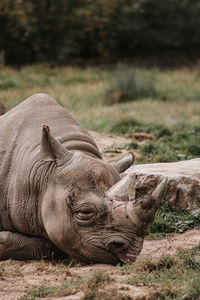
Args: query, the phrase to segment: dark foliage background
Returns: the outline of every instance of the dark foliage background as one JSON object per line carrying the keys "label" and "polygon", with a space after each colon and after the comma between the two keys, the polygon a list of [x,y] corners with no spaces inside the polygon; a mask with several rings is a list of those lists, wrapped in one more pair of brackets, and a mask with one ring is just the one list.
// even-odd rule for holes
{"label": "dark foliage background", "polygon": [[169,50],[184,53],[198,52],[200,48],[200,0],[194,0],[101,0],[28,0],[0,0],[0,52],[4,59],[5,63],[16,64],[20,64],[41,61],[64,63],[69,63],[75,59],[80,59],[84,60],[93,59],[99,62],[110,62],[126,58],[131,58],[143,55],[161,54]]}

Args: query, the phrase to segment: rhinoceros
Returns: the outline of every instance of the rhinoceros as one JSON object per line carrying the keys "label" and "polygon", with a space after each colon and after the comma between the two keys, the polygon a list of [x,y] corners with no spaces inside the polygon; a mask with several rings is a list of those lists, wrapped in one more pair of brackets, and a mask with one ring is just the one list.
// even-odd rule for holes
{"label": "rhinoceros", "polygon": [[112,165],[104,162],[96,144],[89,133],[62,107],[51,96],[44,94],[35,94],[0,117],[0,260],[4,260],[9,258],[18,260],[67,257],[88,263],[101,262],[112,264],[116,264],[120,262],[134,261],[142,249],[144,234],[152,222],[164,196],[167,182],[161,181],[155,189],[153,193],[137,199],[134,187],[134,176],[128,175],[121,179],[120,173],[127,169],[133,162],[133,156],[130,152],[120,160]]}

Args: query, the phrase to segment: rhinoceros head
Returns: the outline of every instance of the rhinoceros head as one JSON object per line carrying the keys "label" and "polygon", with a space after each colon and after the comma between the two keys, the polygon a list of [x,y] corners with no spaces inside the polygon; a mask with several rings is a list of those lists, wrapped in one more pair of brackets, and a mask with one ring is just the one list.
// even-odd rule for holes
{"label": "rhinoceros head", "polygon": [[121,261],[134,261],[142,248],[144,234],[152,222],[159,207],[165,191],[166,182],[162,181],[152,194],[136,202],[135,193],[134,176],[128,175],[121,180],[115,167],[105,163],[101,160],[84,154],[78,151],[73,152],[65,149],[63,145],[50,134],[48,127],[44,127],[41,148],[42,157],[51,167],[52,171],[48,181],[47,187],[43,196],[41,212],[43,223],[48,236],[55,245],[72,257],[85,262],[101,262],[115,264]]}

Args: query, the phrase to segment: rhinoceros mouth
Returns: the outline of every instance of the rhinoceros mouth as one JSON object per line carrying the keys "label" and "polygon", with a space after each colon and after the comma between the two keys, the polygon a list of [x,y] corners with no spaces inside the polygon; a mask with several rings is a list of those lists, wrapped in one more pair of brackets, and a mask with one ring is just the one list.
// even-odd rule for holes
{"label": "rhinoceros mouth", "polygon": [[119,253],[118,255],[117,253],[117,257],[120,262],[120,264],[126,264],[135,262],[136,259],[139,253],[137,254],[132,254],[128,253],[124,254],[123,253]]}
{"label": "rhinoceros mouth", "polygon": [[143,246],[143,239],[141,238],[137,239],[135,239],[135,243],[129,246],[128,248],[118,252],[113,253],[113,255],[115,255],[119,261],[119,262],[123,264],[126,263],[131,263],[135,262],[135,261],[137,257],[141,251]]}
{"label": "rhinoceros mouth", "polygon": [[111,252],[113,256],[115,256],[117,260],[117,263],[115,264],[119,264],[121,265],[129,263],[133,263],[136,259],[140,251],[135,252],[133,253],[127,250],[127,251],[120,252],[116,253],[113,253]]}
{"label": "rhinoceros mouth", "polygon": [[127,264],[134,263],[137,257],[140,252],[141,251],[137,251],[137,253],[124,252],[118,253],[117,254],[111,253],[114,258],[114,261],[111,263],[114,265],[118,265],[116,264],[122,265]]}

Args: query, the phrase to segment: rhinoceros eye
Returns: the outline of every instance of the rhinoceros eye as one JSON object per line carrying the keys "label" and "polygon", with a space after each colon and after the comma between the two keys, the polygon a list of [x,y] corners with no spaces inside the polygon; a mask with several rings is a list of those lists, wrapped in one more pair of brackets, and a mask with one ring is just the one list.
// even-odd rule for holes
{"label": "rhinoceros eye", "polygon": [[94,216],[95,212],[93,209],[83,209],[79,210],[76,214],[76,217],[81,220],[89,220]]}

